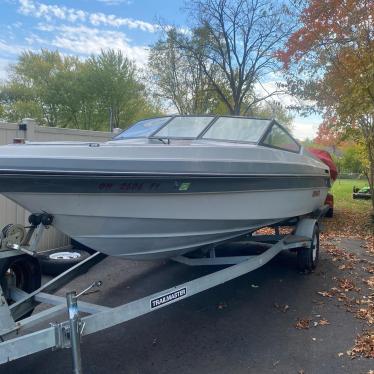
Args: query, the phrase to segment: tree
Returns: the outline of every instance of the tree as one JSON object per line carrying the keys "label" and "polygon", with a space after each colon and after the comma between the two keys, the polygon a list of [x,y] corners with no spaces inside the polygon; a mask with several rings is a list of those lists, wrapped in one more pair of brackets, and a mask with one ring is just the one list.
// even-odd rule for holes
{"label": "tree", "polygon": [[345,149],[341,158],[341,165],[342,169],[344,172],[353,173],[365,173],[365,166],[361,157],[361,153],[359,147],[361,146],[357,145],[352,145]]}
{"label": "tree", "polygon": [[[166,31],[166,38],[157,41],[150,51],[148,68],[150,73],[149,78],[157,96],[172,103],[180,114],[184,115],[191,114],[227,114],[227,107],[209,81],[200,64],[197,64],[192,55],[181,49],[178,40],[178,34],[177,29],[173,28]],[[264,100],[252,105],[246,114],[252,116],[263,118],[275,118],[286,127],[291,128],[293,117],[280,103],[270,100]],[[229,95],[230,90],[222,79],[220,82],[220,89],[225,95]],[[215,67],[211,65],[209,74],[214,74]]]}
{"label": "tree", "polygon": [[315,143],[329,148],[335,156],[338,146],[343,140],[344,135],[336,127],[334,122],[332,123],[326,119],[319,125],[318,129],[317,134],[314,140]]}
{"label": "tree", "polygon": [[190,114],[200,114],[213,112],[219,104],[219,100],[211,86],[200,65],[196,63],[192,57],[179,48],[177,40],[178,36],[177,29],[173,28],[166,31],[166,38],[157,41],[150,50],[148,65],[149,71],[148,77],[150,81],[156,96],[164,100],[171,102],[177,110],[179,114],[185,115]]}
{"label": "tree", "polygon": [[17,121],[25,117],[35,118],[38,122],[50,126],[70,127],[97,130],[109,130],[109,118],[112,113],[112,127],[125,127],[141,117],[159,113],[157,106],[151,101],[147,94],[144,86],[140,81],[137,70],[132,62],[123,56],[122,51],[102,51],[100,55],[93,56],[84,62],[73,56],[63,56],[57,51],[43,50],[39,53],[29,52],[22,53],[17,63],[11,67],[11,73],[7,81],[0,89],[0,104],[4,109],[4,115],[7,120]]}
{"label": "tree", "polygon": [[23,114],[30,113],[31,116],[44,121],[50,126],[55,126],[58,119],[58,109],[56,105],[56,98],[58,94],[53,86],[53,82],[56,76],[64,69],[69,69],[70,65],[77,61],[69,57],[64,60],[58,52],[51,52],[43,49],[39,54],[31,52],[23,52],[20,56],[17,64],[11,66],[10,73],[10,81],[1,89],[1,100],[3,104],[8,106],[11,118],[15,119],[18,113]]}
{"label": "tree", "polygon": [[[199,71],[230,114],[247,114],[254,105],[281,92],[278,86],[270,89],[265,87],[266,83],[280,71],[280,66],[275,55],[276,50],[280,48],[292,29],[291,17],[286,6],[275,1],[255,0],[193,0],[188,2],[187,9],[191,23],[189,32],[176,32],[173,41],[173,51],[176,47],[178,51],[175,57],[184,56]],[[257,94],[260,88],[265,93],[261,95]],[[180,74],[175,78],[182,79]]]}
{"label": "tree", "polygon": [[87,62],[88,78],[87,83],[91,90],[95,92],[98,99],[98,103],[101,108],[103,113],[107,112],[107,118],[111,117],[112,127],[119,127],[124,126],[133,120],[136,114],[141,109],[140,105],[144,103],[144,100],[140,100],[144,92],[144,86],[136,79],[136,69],[134,64],[128,58],[124,57],[121,51],[107,50],[109,51],[102,51],[100,55],[90,57]]}
{"label": "tree", "polygon": [[278,102],[274,101],[264,101],[255,105],[251,108],[251,112],[247,114],[255,117],[264,118],[275,119],[286,128],[291,131],[293,127],[293,123],[294,117],[287,109]]}
{"label": "tree", "polygon": [[36,119],[40,123],[44,122],[43,110],[39,102],[37,101],[36,96],[32,89],[22,84],[13,81],[0,88],[0,104],[2,107],[2,118],[14,122],[27,117]]}
{"label": "tree", "polygon": [[[373,190],[374,184],[374,65],[373,61],[374,51],[374,2],[370,0],[341,1],[331,0],[304,0],[299,19],[300,23],[299,29],[292,34],[287,43],[287,48],[277,53],[290,74],[289,81],[297,94],[302,98],[316,101],[326,120],[337,130],[347,133],[354,133],[359,132],[364,144],[369,162],[369,184]],[[374,209],[374,195],[372,195],[372,203]]]}

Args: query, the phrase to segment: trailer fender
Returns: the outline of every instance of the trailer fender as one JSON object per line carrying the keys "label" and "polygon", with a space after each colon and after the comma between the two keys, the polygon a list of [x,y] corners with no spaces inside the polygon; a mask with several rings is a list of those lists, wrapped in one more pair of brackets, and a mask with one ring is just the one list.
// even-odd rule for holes
{"label": "trailer fender", "polygon": [[300,236],[304,236],[313,239],[313,237],[314,229],[317,224],[318,227],[318,221],[317,219],[309,218],[305,218],[300,220],[296,227],[295,235]]}

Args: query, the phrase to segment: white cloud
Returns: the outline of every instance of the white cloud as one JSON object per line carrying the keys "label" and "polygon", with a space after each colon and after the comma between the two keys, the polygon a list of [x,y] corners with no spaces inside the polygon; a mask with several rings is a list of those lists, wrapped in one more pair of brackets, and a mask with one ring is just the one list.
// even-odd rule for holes
{"label": "white cloud", "polygon": [[130,0],[97,0],[100,2],[105,4],[106,5],[110,5],[108,6],[114,5],[114,6],[122,4],[128,5],[132,4],[132,1]]}
{"label": "white cloud", "polygon": [[152,33],[157,32],[160,28],[156,25],[148,22],[126,18],[118,17],[112,14],[108,15],[100,12],[92,13],[77,9],[65,7],[66,6],[52,5],[46,4],[31,0],[19,0],[20,5],[18,10],[21,14],[38,18],[44,19],[49,22],[56,19],[66,21],[73,23],[78,22],[87,22],[95,26],[100,26],[98,25],[117,27],[125,26],[131,29],[138,29]]}
{"label": "white cloud", "polygon": [[[92,13],[77,9],[69,8],[65,6],[54,5],[50,5],[31,0],[19,0],[19,8],[18,10],[21,14],[30,16],[40,19],[35,29],[51,35],[47,38],[44,33],[42,37],[34,33],[30,33],[24,40],[31,46],[35,45],[39,47],[42,45],[61,49],[63,53],[69,53],[78,54],[84,57],[93,54],[97,54],[109,48],[116,50],[121,50],[129,59],[133,60],[140,66],[144,66],[147,61],[148,55],[148,49],[144,46],[131,45],[130,41],[124,32],[117,30],[119,27],[124,26],[131,29],[138,29],[152,33],[156,31],[157,26],[143,21],[126,18],[121,18],[114,15],[108,15],[100,12]],[[102,29],[103,25],[109,28],[117,28],[110,30]],[[0,43],[0,52],[3,46]]]}
{"label": "white cloud", "polygon": [[83,26],[74,27],[65,25],[54,29],[59,31],[51,42],[51,44],[56,47],[84,55],[97,54],[109,48],[116,50],[120,50],[129,58],[135,61],[138,65],[142,66],[147,62],[148,52],[147,48],[142,46],[132,46],[129,44],[129,40],[124,33],[117,31],[102,30],[95,28],[90,28]]}
{"label": "white cloud", "polygon": [[143,31],[147,31],[153,33],[158,30],[158,26],[150,23],[138,20],[135,20],[127,18],[120,18],[113,15],[107,15],[103,13],[91,13],[89,16],[89,20],[91,24],[96,26],[101,25],[111,26],[116,27],[125,26],[131,29],[139,29]]}
{"label": "white cloud", "polygon": [[43,18],[50,22],[53,18],[54,19],[66,20],[71,22],[80,21],[85,21],[86,16],[86,12],[83,11],[65,7],[66,6],[51,5],[40,3],[30,0],[19,0],[20,7],[19,8],[19,12],[24,15],[29,15],[33,16],[37,18]]}
{"label": "white cloud", "polygon": [[50,42],[46,39],[42,38],[36,34],[34,33],[30,33],[29,36],[25,37],[25,41],[31,46],[38,44],[39,45],[43,44],[47,44]]}
{"label": "white cloud", "polygon": [[55,30],[55,26],[51,24],[42,22],[39,22],[35,28],[38,30],[47,32],[51,32]]}

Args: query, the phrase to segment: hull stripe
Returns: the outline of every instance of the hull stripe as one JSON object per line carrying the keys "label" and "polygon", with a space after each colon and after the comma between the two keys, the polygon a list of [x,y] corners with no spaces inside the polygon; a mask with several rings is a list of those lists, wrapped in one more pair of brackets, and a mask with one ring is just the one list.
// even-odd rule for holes
{"label": "hull stripe", "polygon": [[11,192],[34,192],[57,193],[104,193],[108,194],[159,193],[197,193],[241,191],[300,189],[310,188],[315,189],[330,187],[330,178],[326,176],[260,176],[256,175],[241,177],[211,177],[207,176],[193,177],[183,177],[169,176],[164,178],[123,176],[76,176],[48,175],[36,175],[4,174],[0,176],[0,193]]}

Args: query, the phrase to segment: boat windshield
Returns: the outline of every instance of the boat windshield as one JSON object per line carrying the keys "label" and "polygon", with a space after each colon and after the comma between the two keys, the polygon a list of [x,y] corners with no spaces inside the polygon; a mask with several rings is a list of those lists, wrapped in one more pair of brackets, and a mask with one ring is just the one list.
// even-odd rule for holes
{"label": "boat windshield", "polygon": [[176,116],[169,122],[157,132],[153,134],[153,137],[158,138],[184,138],[193,139],[197,138],[214,118],[213,116]]}
{"label": "boat windshield", "polygon": [[249,118],[229,117],[219,117],[202,137],[206,139],[235,141],[244,142],[250,142],[257,143],[260,139],[270,124],[269,120]]}
{"label": "boat windshield", "polygon": [[179,115],[175,116],[169,116],[146,119],[138,122],[115,137],[114,140],[128,139],[133,138],[168,139],[206,139],[210,140],[252,143],[258,143],[265,137],[261,144],[272,147],[297,152],[299,151],[299,146],[295,140],[282,128],[274,125],[272,120],[254,118],[221,116],[217,117],[208,115],[197,116],[193,115],[186,116]]}
{"label": "boat windshield", "polygon": [[119,140],[129,138],[144,138],[148,137],[156,131],[172,117],[160,117],[158,118],[154,118],[142,120],[136,123],[129,128],[117,135],[113,140]]}

